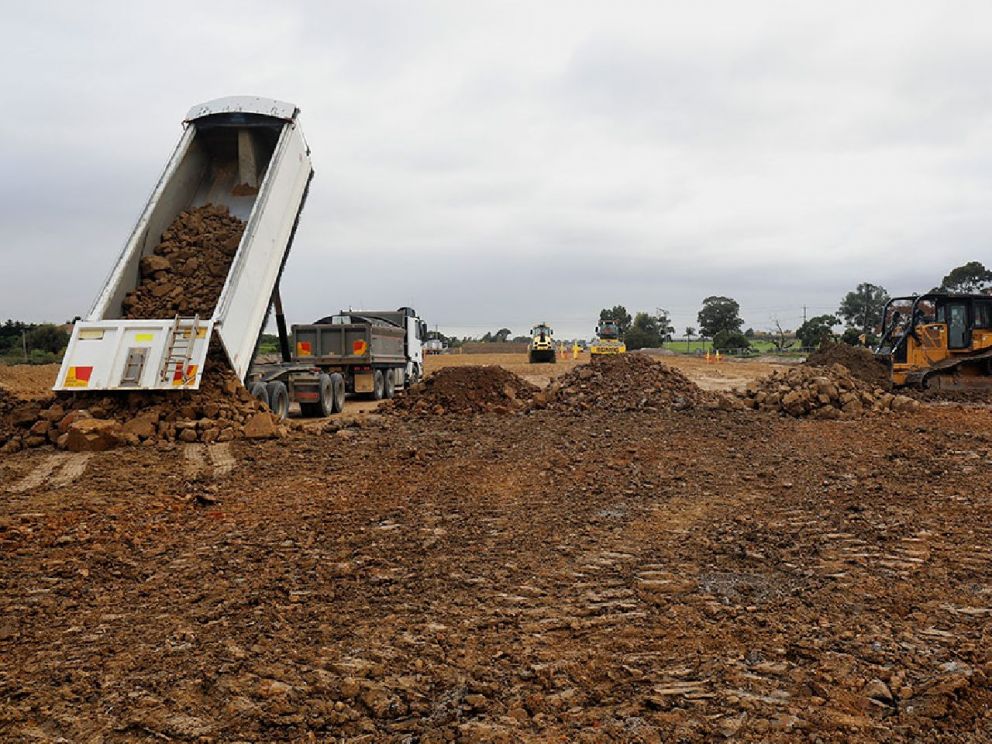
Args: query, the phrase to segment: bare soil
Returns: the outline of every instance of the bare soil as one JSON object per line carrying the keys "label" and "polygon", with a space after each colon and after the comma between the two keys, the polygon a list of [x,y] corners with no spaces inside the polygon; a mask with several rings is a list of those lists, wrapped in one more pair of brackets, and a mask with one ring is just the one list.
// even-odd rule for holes
{"label": "bare soil", "polygon": [[982,742],[992,738],[992,647],[989,636],[992,596],[992,408],[924,405],[911,411],[843,421],[790,418],[708,408],[544,410],[459,416],[366,416],[345,427],[292,433],[288,438],[77,453],[41,448],[0,457],[0,741],[526,741]]}

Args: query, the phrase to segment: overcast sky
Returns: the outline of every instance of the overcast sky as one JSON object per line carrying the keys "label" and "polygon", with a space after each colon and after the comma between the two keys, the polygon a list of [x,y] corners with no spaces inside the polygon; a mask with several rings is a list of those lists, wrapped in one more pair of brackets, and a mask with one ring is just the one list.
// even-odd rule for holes
{"label": "overcast sky", "polygon": [[528,2],[238,2],[5,3],[0,31],[0,259],[0,318],[61,321],[87,312],[181,133],[181,120],[192,104],[227,95],[261,95],[298,104],[317,173],[282,284],[289,320],[304,323],[344,307],[413,307],[444,332],[477,335],[506,325],[518,333],[545,319],[563,335],[590,335],[600,308],[623,303],[630,311],[668,308],[681,334],[711,293],[738,299],[747,326],[796,328],[807,304],[810,315],[834,310],[843,293],[865,280],[898,293],[929,289],[951,268],[973,258],[992,264],[992,5],[986,2]]}

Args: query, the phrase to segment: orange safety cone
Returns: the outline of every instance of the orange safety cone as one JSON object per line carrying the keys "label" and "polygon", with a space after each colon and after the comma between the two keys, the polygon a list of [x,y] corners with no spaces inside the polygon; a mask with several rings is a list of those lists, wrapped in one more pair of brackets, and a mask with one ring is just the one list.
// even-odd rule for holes
{"label": "orange safety cone", "polygon": [[711,358],[709,350],[707,350],[706,353],[705,357],[706,361],[707,364],[711,363]]}

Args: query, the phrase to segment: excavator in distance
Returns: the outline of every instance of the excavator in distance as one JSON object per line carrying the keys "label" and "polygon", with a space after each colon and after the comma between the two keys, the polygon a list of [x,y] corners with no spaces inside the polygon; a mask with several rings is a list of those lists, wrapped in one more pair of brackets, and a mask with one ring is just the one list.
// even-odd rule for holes
{"label": "excavator in distance", "polygon": [[556,352],[553,337],[553,330],[547,323],[541,323],[531,329],[531,341],[528,348],[529,363],[556,363]]}
{"label": "excavator in distance", "polygon": [[900,386],[960,391],[975,390],[992,390],[992,296],[986,295],[933,292],[917,296],[892,298],[885,306],[882,315],[882,333],[875,354],[890,369],[890,379],[895,386]]}

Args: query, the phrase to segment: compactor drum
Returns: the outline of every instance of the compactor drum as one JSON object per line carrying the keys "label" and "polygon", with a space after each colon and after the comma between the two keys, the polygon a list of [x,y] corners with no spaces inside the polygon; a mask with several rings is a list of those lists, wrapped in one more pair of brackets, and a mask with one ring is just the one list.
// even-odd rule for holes
{"label": "compactor drum", "polygon": [[545,323],[541,323],[531,330],[531,341],[528,348],[529,363],[556,363],[556,354],[553,337],[553,329]]}

